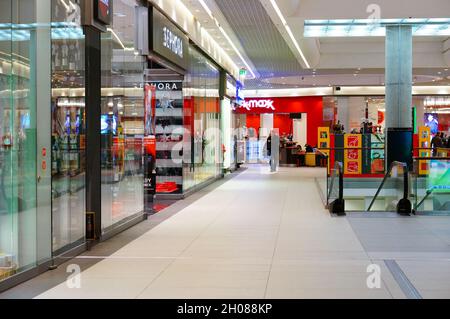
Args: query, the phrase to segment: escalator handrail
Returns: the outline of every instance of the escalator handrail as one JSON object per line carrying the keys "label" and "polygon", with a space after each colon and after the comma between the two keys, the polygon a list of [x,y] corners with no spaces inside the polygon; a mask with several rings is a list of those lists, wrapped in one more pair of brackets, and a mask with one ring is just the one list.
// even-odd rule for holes
{"label": "escalator handrail", "polygon": [[424,197],[419,203],[415,205],[414,209],[416,210],[424,204],[424,203],[433,192],[436,189],[432,188],[426,191],[426,196],[424,196]]}
{"label": "escalator handrail", "polygon": [[[339,198],[342,199],[343,197],[343,166],[342,162],[336,161],[334,167],[335,172],[337,169],[339,172]],[[331,178],[330,186],[327,197],[327,204],[329,204],[329,199],[330,201],[331,194],[334,184],[336,176],[337,175],[333,175],[332,180]]]}
{"label": "escalator handrail", "polygon": [[[403,168],[407,168],[408,166],[406,163],[402,162],[401,162],[396,161],[392,162],[387,173],[385,175],[381,184],[371,202],[369,206],[367,211],[370,211],[384,186],[388,178],[391,174],[394,167],[397,166],[402,166]],[[407,194],[407,190],[408,189],[404,190],[404,194],[408,195]],[[407,178],[407,174],[408,173],[404,174],[404,178]],[[405,182],[406,185],[404,185],[407,189],[407,185]],[[406,169],[405,172],[407,171]]]}

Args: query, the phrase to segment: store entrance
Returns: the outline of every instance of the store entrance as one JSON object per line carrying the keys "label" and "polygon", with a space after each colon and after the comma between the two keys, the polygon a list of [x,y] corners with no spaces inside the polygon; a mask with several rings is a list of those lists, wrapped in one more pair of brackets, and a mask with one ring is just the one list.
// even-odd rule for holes
{"label": "store entrance", "polygon": [[[158,198],[167,199],[175,199],[183,193],[183,151],[184,147],[183,142],[185,135],[184,125],[183,98],[183,86],[184,76],[174,71],[162,67],[153,62],[150,69],[146,70],[146,82],[151,88],[153,101],[149,101],[149,108],[154,109],[154,115],[145,117],[145,127],[147,127],[146,137],[154,137],[155,141],[155,149],[150,154],[155,157],[156,185],[156,194],[158,194]],[[150,111],[145,114],[152,114]]]}
{"label": "store entrance", "polygon": [[279,163],[280,167],[309,167],[322,166],[321,162],[320,153],[315,150],[316,146],[307,144],[308,138],[308,113],[264,113],[262,114],[247,114],[247,137],[246,141],[247,145],[247,151],[246,162],[251,164],[260,163],[269,163],[272,156],[271,147],[271,141],[269,138],[275,130],[280,137],[279,150]]}

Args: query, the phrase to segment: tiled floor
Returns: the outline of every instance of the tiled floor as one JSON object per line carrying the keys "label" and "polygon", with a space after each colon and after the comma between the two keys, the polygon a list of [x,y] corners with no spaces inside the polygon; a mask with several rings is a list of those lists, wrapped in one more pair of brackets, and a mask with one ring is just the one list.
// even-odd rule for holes
{"label": "tiled floor", "polygon": [[[410,282],[424,298],[450,298],[450,219],[445,217],[425,217],[395,218],[384,216],[369,218],[359,216],[339,218],[333,217],[324,209],[314,177],[325,173],[320,169],[297,169],[283,168],[276,174],[270,174],[268,166],[250,166],[247,170],[186,206],[176,214],[132,241],[111,255],[81,273],[81,288],[70,289],[65,282],[40,294],[36,298],[405,298],[404,287],[399,284],[383,261],[395,260]],[[367,281],[370,274],[366,268],[373,263],[379,265],[381,272],[381,287],[373,289],[368,288]],[[88,253],[95,256],[102,253],[94,250]]]}

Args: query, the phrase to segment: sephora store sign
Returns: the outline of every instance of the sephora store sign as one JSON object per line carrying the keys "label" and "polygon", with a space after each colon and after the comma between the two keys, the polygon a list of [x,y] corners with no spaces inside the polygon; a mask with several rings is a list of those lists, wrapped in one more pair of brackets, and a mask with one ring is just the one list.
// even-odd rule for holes
{"label": "sephora store sign", "polygon": [[155,8],[151,8],[150,30],[152,30],[152,38],[150,42],[151,50],[156,53],[162,58],[166,59],[175,64],[183,69],[187,69],[188,63],[188,55],[186,51],[188,47],[188,37],[174,24],[163,14]]}

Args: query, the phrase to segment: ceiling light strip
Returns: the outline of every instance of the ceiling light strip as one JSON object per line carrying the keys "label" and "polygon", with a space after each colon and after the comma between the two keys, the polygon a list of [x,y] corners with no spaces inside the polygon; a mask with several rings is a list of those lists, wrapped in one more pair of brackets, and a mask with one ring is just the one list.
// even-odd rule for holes
{"label": "ceiling light strip", "polygon": [[218,20],[214,17],[213,13],[204,1],[205,0],[198,0],[198,1],[210,17],[215,23],[221,32],[227,40],[233,49],[248,69],[252,75],[255,80],[256,76],[254,72],[242,55],[229,36],[220,24]]}
{"label": "ceiling light strip", "polygon": [[299,53],[303,61],[308,69],[311,68],[303,52],[300,47],[300,46],[295,37],[292,31],[282,13],[275,0],[269,0],[272,5],[275,11],[282,22],[289,36],[295,47]]}

